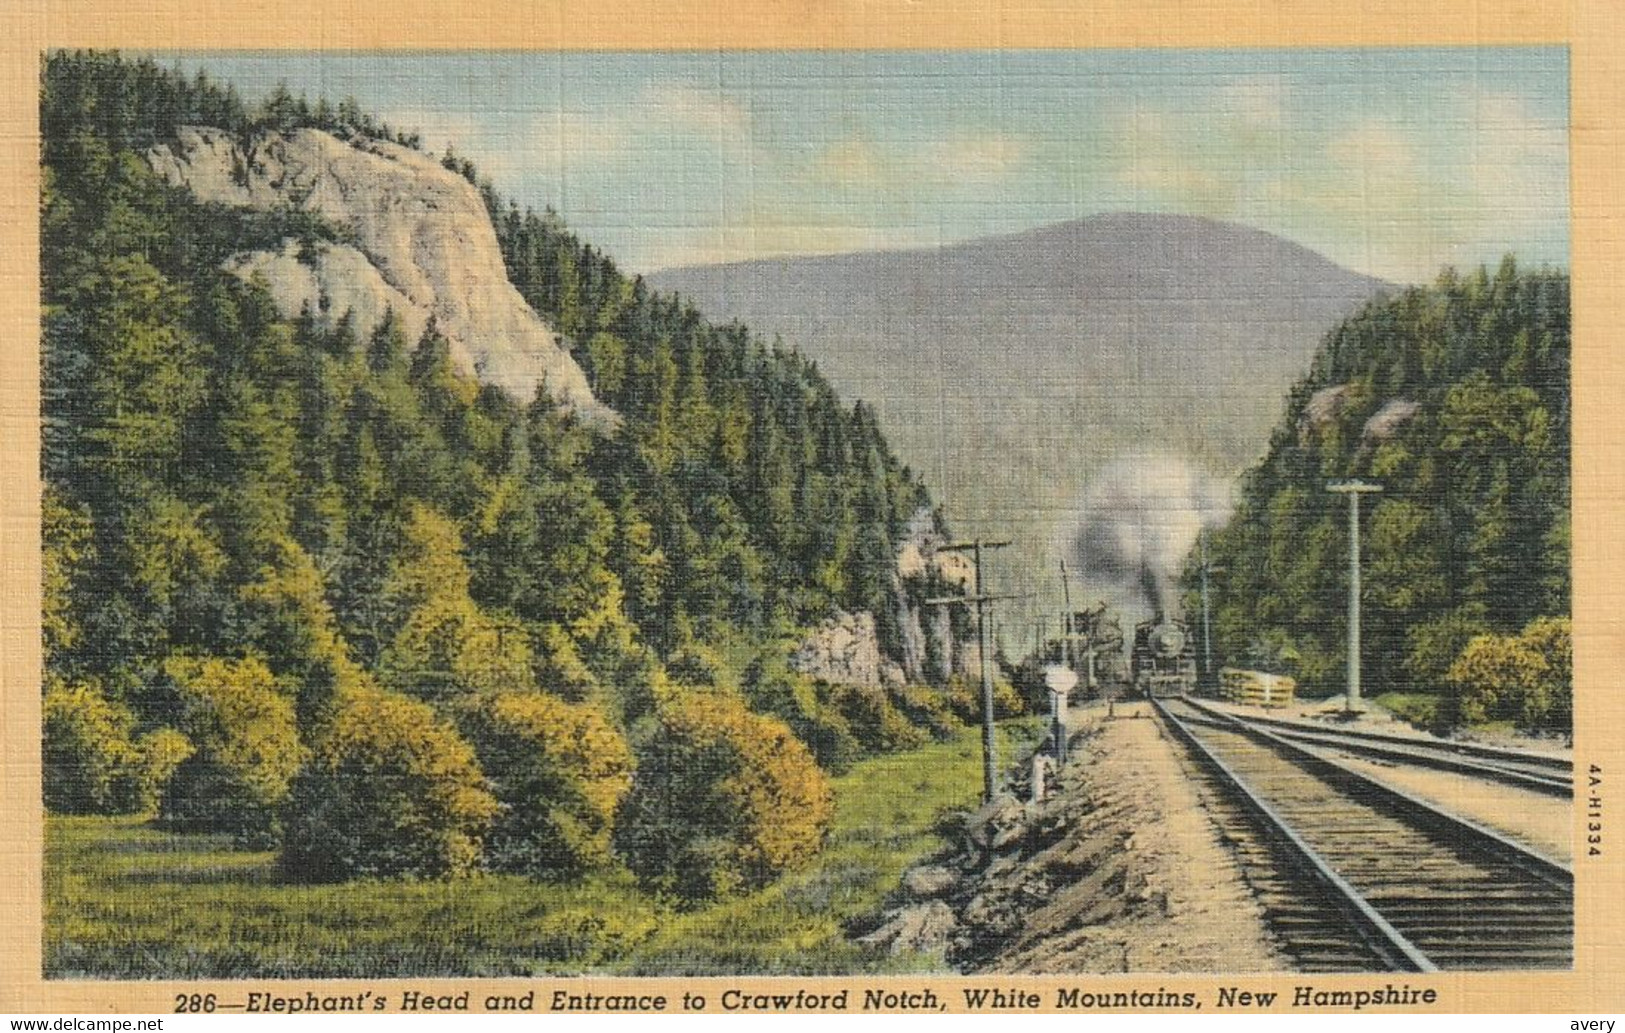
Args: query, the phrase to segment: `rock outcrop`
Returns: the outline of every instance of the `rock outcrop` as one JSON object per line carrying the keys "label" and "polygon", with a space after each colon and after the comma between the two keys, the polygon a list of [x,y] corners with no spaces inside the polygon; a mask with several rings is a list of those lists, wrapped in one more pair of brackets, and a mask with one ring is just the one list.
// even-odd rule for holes
{"label": "rock outcrop", "polygon": [[799,673],[831,683],[880,688],[885,681],[902,681],[901,671],[883,661],[873,615],[866,612],[851,614],[842,612],[827,620],[812,631],[790,657],[790,667]]}
{"label": "rock outcrop", "polygon": [[1367,420],[1362,430],[1362,444],[1367,445],[1378,444],[1391,438],[1408,422],[1422,410],[1419,402],[1403,399],[1391,399]]}
{"label": "rock outcrop", "polygon": [[897,577],[894,600],[901,637],[903,673],[910,682],[939,681],[974,668],[975,643],[956,642],[948,607],[922,609],[918,593],[907,590],[910,584],[928,586],[928,594],[970,594],[974,588],[974,566],[964,553],[941,551],[946,542],[938,532],[935,516],[929,509],[923,509],[912,516],[907,533],[897,552]]}
{"label": "rock outcrop", "polygon": [[1312,435],[1339,418],[1350,402],[1352,387],[1346,383],[1321,389],[1313,393],[1307,401],[1297,423],[1299,445],[1307,444]]}
{"label": "rock outcrop", "polygon": [[390,309],[398,314],[413,342],[432,316],[450,344],[452,357],[463,370],[528,402],[542,382],[553,397],[594,420],[612,421],[615,415],[594,397],[583,372],[560,341],[509,282],[499,245],[482,197],[472,184],[428,155],[400,145],[358,136],[347,140],[313,129],[266,134],[246,148],[231,134],[210,128],[182,127],[175,143],[156,146],[147,155],[150,165],[171,184],[188,188],[200,201],[267,211],[290,207],[315,213],[354,241],[307,248],[286,240],[278,249],[253,251],[234,257],[228,268],[242,276],[262,275],[283,314],[291,318],[305,306],[334,320],[349,310],[359,333],[368,334]]}

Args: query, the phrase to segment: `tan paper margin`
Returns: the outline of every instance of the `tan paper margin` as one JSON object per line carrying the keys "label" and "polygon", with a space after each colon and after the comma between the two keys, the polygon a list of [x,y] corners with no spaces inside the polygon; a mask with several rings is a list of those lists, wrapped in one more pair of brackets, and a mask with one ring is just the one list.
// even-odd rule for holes
{"label": "tan paper margin", "polygon": [[[0,447],[0,920],[0,1012],[169,1012],[180,990],[241,995],[241,983],[42,982],[39,752],[38,199],[37,100],[39,55],[58,46],[226,49],[604,49],[1050,47],[1258,47],[1567,44],[1571,54],[1575,448],[1574,523],[1577,774],[1594,763],[1604,769],[1604,857],[1584,857],[1585,783],[1576,797],[1577,963],[1572,973],[1391,978],[1267,975],[762,979],[594,979],[593,992],[705,993],[714,1011],[723,989],[795,989],[932,988],[957,1011],[962,986],[1018,986],[1041,992],[1048,1010],[1056,988],[1193,990],[1210,998],[1218,985],[1277,991],[1289,1002],[1295,985],[1332,989],[1404,983],[1438,989],[1437,1011],[1588,1012],[1625,1010],[1625,800],[1625,694],[1615,666],[1625,657],[1625,547],[1620,536],[1625,512],[1625,204],[1625,6],[1611,0],[1254,0],[1049,0],[757,0],[749,3],[694,0],[561,0],[517,6],[494,1],[308,0],[303,3],[158,0],[13,0],[0,4]],[[289,992],[473,991],[474,1009],[485,994],[536,991],[541,1007],[554,987],[584,990],[585,980],[300,981],[284,985]]]}

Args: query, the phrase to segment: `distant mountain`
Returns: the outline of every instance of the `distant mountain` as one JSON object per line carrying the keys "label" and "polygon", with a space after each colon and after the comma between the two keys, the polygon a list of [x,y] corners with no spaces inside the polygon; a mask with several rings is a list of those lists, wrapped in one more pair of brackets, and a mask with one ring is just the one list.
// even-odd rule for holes
{"label": "distant mountain", "polygon": [[869,399],[900,456],[924,476],[961,531],[1017,536],[1019,565],[1052,569],[1060,541],[1070,541],[1091,473],[1126,455],[1166,452],[1215,477],[1230,477],[1262,455],[1289,386],[1302,375],[1327,329],[1389,286],[1270,233],[1204,218],[1124,212],[937,248],[765,260],[666,270],[649,276],[653,286],[685,295],[712,318],[737,318],[814,358],[844,396]]}

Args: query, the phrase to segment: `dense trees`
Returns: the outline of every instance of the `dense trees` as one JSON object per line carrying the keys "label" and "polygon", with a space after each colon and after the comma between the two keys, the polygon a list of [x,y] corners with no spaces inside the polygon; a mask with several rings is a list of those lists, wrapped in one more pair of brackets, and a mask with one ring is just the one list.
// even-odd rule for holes
{"label": "dense trees", "polygon": [[[1294,389],[1266,459],[1246,476],[1234,518],[1209,543],[1213,562],[1226,570],[1214,580],[1216,651],[1236,663],[1290,669],[1312,690],[1329,691],[1342,685],[1347,581],[1345,502],[1323,490],[1327,481],[1356,476],[1384,485],[1363,509],[1365,670],[1374,690],[1442,694],[1442,717],[1482,719],[1465,672],[1483,667],[1490,645],[1463,652],[1482,635],[1514,636],[1536,619],[1569,612],[1569,305],[1567,276],[1555,271],[1521,272],[1509,256],[1495,273],[1446,271],[1435,284],[1374,302],[1330,333],[1308,377]],[[1567,710],[1556,704],[1522,711],[1508,703],[1496,712],[1532,727],[1567,727]]]}
{"label": "dense trees", "polygon": [[[889,450],[869,409],[843,406],[811,363],[646,289],[547,215],[521,212],[484,187],[514,283],[570,340],[597,393],[624,417],[615,430],[591,429],[546,394],[516,400],[459,372],[433,323],[413,342],[395,317],[359,328],[348,313],[279,314],[266,286],[222,271],[231,253],[296,240],[311,250],[344,232],[295,209],[256,214],[204,205],[154,175],[141,153],[186,123],[215,124],[250,146],[260,134],[306,126],[390,138],[354,105],[309,104],[282,91],[251,107],[228,88],[108,54],[57,54],[47,59],[42,96],[44,179],[42,202],[47,804],[66,811],[161,811],[174,828],[229,830],[247,842],[277,841],[290,878],[463,874],[483,865],[559,878],[613,862],[612,847],[652,879],[695,851],[713,859],[695,892],[758,883],[815,850],[829,814],[823,775],[787,727],[750,709],[784,709],[771,693],[749,696],[718,647],[756,656],[837,608],[876,612],[888,650],[898,651],[893,553],[909,518],[930,499]],[[887,700],[824,689],[813,709],[883,718],[846,744],[855,750],[907,745],[919,735]],[[660,818],[649,787],[661,771],[716,820],[691,827]],[[671,849],[613,831],[627,813],[663,828]]]}

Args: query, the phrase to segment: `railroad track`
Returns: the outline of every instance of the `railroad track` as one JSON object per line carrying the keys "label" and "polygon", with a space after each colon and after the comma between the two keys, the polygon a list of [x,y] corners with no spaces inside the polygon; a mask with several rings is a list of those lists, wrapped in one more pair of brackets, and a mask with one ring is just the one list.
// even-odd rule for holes
{"label": "railroad track", "polygon": [[1231,713],[1189,698],[1185,702],[1211,718],[1237,721],[1265,729],[1292,740],[1386,761],[1443,770],[1507,784],[1555,796],[1573,799],[1573,763],[1563,758],[1524,751],[1355,730],[1310,727],[1300,722]]}
{"label": "railroad track", "polygon": [[1503,837],[1372,780],[1274,732],[1226,720],[1181,700],[1155,700],[1163,724],[1188,746],[1228,802],[1218,815],[1265,907],[1266,918],[1286,953],[1305,970],[1512,970],[1573,966],[1573,880],[1569,869]]}

